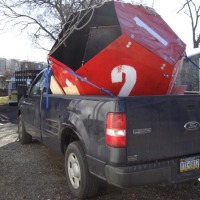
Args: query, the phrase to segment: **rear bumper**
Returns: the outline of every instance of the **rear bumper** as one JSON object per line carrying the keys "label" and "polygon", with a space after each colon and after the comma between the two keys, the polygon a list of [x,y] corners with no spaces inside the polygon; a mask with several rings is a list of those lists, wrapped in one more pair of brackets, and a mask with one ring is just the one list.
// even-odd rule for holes
{"label": "rear bumper", "polygon": [[106,165],[105,170],[106,179],[108,183],[115,185],[122,188],[129,187],[136,185],[140,185],[156,183],[176,183],[183,182],[195,179],[200,177],[200,170],[196,170],[188,172],[182,173],[179,172],[179,167],[178,160],[173,160],[171,161],[166,161],[157,163],[140,165],[135,166],[123,167],[115,167],[108,165]]}

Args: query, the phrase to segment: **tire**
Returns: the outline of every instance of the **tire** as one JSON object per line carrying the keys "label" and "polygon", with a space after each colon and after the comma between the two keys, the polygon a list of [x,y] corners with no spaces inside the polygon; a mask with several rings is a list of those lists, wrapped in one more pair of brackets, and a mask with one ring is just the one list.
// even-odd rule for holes
{"label": "tire", "polygon": [[25,130],[24,124],[23,121],[22,115],[19,115],[18,120],[18,132],[19,142],[22,144],[27,144],[32,142],[32,136],[28,134]]}
{"label": "tire", "polygon": [[65,154],[65,171],[69,188],[71,192],[75,197],[82,198],[86,198],[94,196],[97,192],[99,188],[99,182],[98,178],[92,175],[89,171],[85,154],[81,146],[80,142],[75,141],[77,142],[72,142],[68,147]]}

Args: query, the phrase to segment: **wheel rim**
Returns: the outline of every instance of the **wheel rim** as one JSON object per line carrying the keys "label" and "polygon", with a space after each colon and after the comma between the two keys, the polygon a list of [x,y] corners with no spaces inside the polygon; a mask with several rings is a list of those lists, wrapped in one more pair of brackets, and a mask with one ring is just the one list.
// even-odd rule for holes
{"label": "wheel rim", "polygon": [[19,139],[23,138],[22,137],[22,131],[23,127],[22,129],[22,123],[20,119],[18,125],[18,129]]}
{"label": "wheel rim", "polygon": [[72,185],[75,189],[78,189],[80,185],[81,181],[81,174],[79,162],[76,155],[74,153],[70,153],[69,157],[68,158],[68,172],[70,181]]}

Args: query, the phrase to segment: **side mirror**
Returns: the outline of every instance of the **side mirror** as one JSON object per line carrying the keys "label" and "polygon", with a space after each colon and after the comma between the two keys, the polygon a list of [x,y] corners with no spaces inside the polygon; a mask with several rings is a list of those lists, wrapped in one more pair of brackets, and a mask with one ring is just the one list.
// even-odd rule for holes
{"label": "side mirror", "polygon": [[28,98],[28,95],[26,91],[23,96],[24,98]]}
{"label": "side mirror", "polygon": [[24,90],[22,94],[23,97],[25,98],[29,97],[28,96],[27,90]]}
{"label": "side mirror", "polygon": [[23,98],[28,98],[30,92],[31,86],[31,84],[28,85],[28,87],[27,85],[23,95],[25,97]]}

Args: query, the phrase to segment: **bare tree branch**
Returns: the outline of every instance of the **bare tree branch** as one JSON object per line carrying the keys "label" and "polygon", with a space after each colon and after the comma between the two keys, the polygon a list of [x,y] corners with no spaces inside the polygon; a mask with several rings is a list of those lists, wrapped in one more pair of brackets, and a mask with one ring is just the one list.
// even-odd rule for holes
{"label": "bare tree branch", "polygon": [[200,15],[200,2],[193,0],[185,0],[185,2],[182,6],[181,9],[179,9],[178,13],[182,11],[189,17],[191,21],[192,35],[193,46],[194,48],[198,48],[200,45],[200,27],[199,23]]}
{"label": "bare tree branch", "polygon": [[43,45],[43,41],[55,41],[60,31],[71,15],[81,9],[85,9],[89,6],[98,4],[103,2],[103,0],[0,0],[0,31],[2,32],[14,27],[20,32],[24,32],[26,30],[33,43],[37,47],[41,48]]}
{"label": "bare tree branch", "polygon": [[[188,2],[187,2],[185,3],[184,3],[180,10],[179,9],[177,13],[179,13],[181,11],[187,6]],[[190,0],[189,3],[192,1],[193,0]]]}

